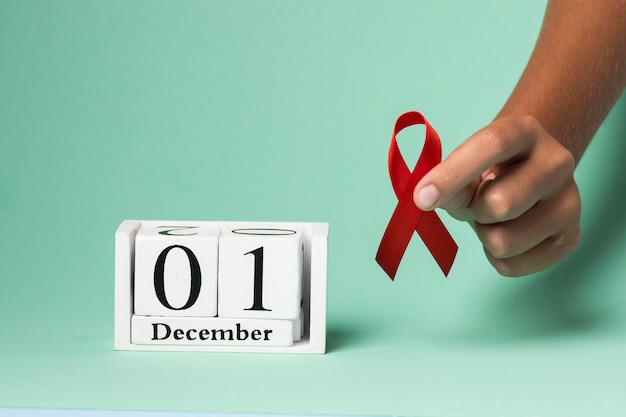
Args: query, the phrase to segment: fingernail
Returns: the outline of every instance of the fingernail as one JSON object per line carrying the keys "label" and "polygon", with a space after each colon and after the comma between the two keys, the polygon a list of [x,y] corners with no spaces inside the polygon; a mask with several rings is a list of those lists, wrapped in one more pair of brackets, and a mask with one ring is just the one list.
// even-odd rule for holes
{"label": "fingernail", "polygon": [[440,194],[437,188],[433,185],[429,185],[424,187],[417,192],[415,196],[415,202],[418,207],[422,210],[431,210],[434,208],[440,197]]}

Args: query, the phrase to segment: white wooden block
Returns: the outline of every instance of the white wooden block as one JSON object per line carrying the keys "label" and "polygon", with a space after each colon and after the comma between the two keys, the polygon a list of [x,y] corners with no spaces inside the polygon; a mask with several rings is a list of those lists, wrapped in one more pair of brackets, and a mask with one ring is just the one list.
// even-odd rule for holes
{"label": "white wooden block", "polygon": [[135,314],[157,316],[192,316],[209,317],[217,315],[217,281],[218,247],[220,229],[206,226],[171,226],[165,225],[143,225],[137,234],[135,244],[134,307]]}
{"label": "white wooden block", "polygon": [[302,303],[303,234],[302,229],[292,229],[265,227],[248,227],[222,230],[220,242],[218,285],[218,313],[219,317],[242,318],[263,318],[297,320],[301,317]]}
{"label": "white wooden block", "polygon": [[269,347],[292,346],[294,341],[294,322],[286,320],[212,318],[190,317],[165,317],[141,316],[133,315],[131,324],[132,332],[131,339],[133,344],[150,345],[215,346],[265,346]]}
{"label": "white wooden block", "polygon": [[304,334],[304,320],[305,320],[303,311],[301,311],[300,317],[297,319],[293,321],[293,338],[294,342],[297,342],[301,340]]}

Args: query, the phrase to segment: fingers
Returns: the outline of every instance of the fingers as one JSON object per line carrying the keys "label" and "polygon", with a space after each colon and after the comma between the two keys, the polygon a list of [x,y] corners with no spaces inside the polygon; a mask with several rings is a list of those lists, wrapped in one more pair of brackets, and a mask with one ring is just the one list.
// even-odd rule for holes
{"label": "fingers", "polygon": [[542,201],[519,217],[507,222],[488,224],[475,223],[474,228],[483,246],[488,259],[500,274],[507,276],[519,276],[545,269],[566,256],[578,245],[580,238],[580,223],[581,205],[577,185],[572,181],[553,197]]}
{"label": "fingers", "polygon": [[491,263],[500,275],[511,277],[517,277],[532,274],[547,269],[567,256],[577,247],[580,239],[580,228],[552,236],[531,249],[516,256],[509,258],[497,258],[485,248],[485,253],[490,263]]}
{"label": "fingers", "polygon": [[475,191],[473,200],[465,207],[471,214],[471,218],[480,223],[488,224],[508,221],[517,218],[528,211],[540,201],[549,198],[563,189],[568,182],[573,183],[574,160],[571,154],[557,142],[553,140],[540,140],[526,158],[509,165],[500,165],[488,179],[481,182]]}

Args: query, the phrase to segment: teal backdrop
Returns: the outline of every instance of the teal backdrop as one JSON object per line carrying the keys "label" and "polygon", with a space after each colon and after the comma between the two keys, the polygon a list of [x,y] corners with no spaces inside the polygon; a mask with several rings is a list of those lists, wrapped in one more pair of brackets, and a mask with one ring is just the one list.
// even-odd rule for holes
{"label": "teal backdrop", "polygon": [[[12,407],[405,416],[623,416],[626,411],[626,280],[623,165],[626,152],[626,101],[622,98],[598,133],[576,172],[583,200],[583,244],[568,260],[545,272],[519,279],[502,278],[490,267],[471,228],[440,214],[460,247],[457,260],[446,280],[418,237],[413,238],[393,284],[374,261],[377,246],[396,203],[387,172],[387,151],[394,120],[406,110],[421,110],[441,134],[445,155],[492,119],[513,88],[531,52],[541,24],[545,1],[271,1],[0,1],[0,407]],[[329,222],[327,355],[311,355],[114,352],[113,347],[114,232],[123,219],[304,221]],[[401,146],[408,159],[416,159],[423,142],[419,128],[402,135]]]}

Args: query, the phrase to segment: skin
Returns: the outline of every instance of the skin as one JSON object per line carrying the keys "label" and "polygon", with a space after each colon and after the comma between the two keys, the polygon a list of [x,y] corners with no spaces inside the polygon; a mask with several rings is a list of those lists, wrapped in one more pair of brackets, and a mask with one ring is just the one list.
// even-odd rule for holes
{"label": "skin", "polygon": [[573,175],[576,166],[595,133],[626,86],[626,0],[550,0],[548,4],[539,38],[526,68],[511,96],[493,122],[471,136],[422,179],[415,188],[414,199],[417,206],[425,211],[443,207],[455,218],[468,222],[474,229],[484,248],[487,259],[502,276],[522,276],[543,270],[559,262],[576,248],[580,240],[581,199]]}

